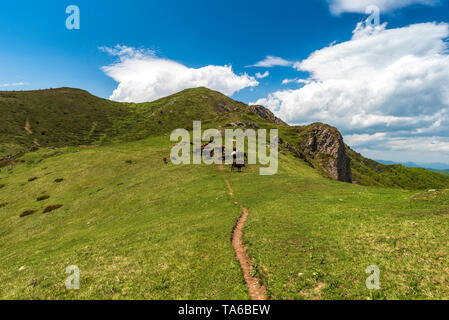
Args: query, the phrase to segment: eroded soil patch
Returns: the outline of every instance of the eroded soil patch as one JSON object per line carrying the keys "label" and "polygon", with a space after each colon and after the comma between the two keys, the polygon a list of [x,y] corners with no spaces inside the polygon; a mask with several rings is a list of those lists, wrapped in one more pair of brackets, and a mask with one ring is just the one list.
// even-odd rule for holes
{"label": "eroded soil patch", "polygon": [[[243,229],[249,215],[249,211],[245,208],[241,206],[242,211],[242,215],[239,219],[232,233],[232,244],[236,253],[236,256],[240,263],[244,276],[245,280],[250,296],[252,300],[267,300],[265,287],[262,285],[257,277],[253,276],[254,272],[252,264],[245,247],[243,241]],[[226,185],[228,189],[230,197],[233,199],[233,191],[228,181],[226,180]],[[234,201],[234,204],[239,205],[238,202]]]}
{"label": "eroded soil patch", "polygon": [[21,214],[20,215],[21,218],[35,214],[38,211],[34,210],[29,210],[25,211]]}
{"label": "eroded soil patch", "polygon": [[56,210],[64,206],[59,204],[57,205],[53,205],[49,206],[44,209],[43,213],[48,213]]}

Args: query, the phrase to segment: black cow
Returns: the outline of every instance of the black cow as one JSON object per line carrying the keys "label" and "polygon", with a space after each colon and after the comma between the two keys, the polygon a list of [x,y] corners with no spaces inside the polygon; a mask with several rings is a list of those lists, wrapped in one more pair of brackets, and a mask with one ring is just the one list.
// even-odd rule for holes
{"label": "black cow", "polygon": [[237,172],[242,172],[242,168],[246,167],[246,165],[244,164],[240,164],[234,163],[233,165],[232,163],[231,172],[232,172],[236,169],[239,171]]}
{"label": "black cow", "polygon": [[[239,171],[237,172],[242,172],[242,168],[246,167],[245,163],[240,164],[238,163],[237,162],[237,152],[234,151],[232,154],[233,158],[233,163],[231,167],[231,172],[232,172],[236,169]],[[248,158],[246,153],[243,153],[243,159],[246,160]]]}

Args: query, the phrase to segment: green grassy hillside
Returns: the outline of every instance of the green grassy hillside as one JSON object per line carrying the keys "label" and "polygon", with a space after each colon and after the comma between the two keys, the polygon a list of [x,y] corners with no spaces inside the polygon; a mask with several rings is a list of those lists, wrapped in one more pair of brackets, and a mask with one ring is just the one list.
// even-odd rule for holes
{"label": "green grassy hillside", "polygon": [[[293,154],[319,171],[324,177],[329,175],[326,169],[329,161],[329,155],[319,154],[312,156],[306,152],[307,148],[305,137],[309,137],[314,128],[318,125],[325,129],[329,129],[333,135],[339,135],[338,130],[323,124],[317,124],[301,127],[292,127],[285,124],[262,107],[252,107],[233,100],[221,93],[204,88],[189,89],[153,102],[137,104],[114,102],[98,98],[82,90],[66,88],[19,92],[0,92],[0,159],[10,155],[21,155],[31,149],[42,147],[56,147],[90,145],[101,145],[139,140],[154,136],[163,136],[178,128],[192,129],[193,120],[201,120],[204,128],[222,128],[237,123],[254,128],[279,128],[280,136],[285,142],[281,147],[282,152]],[[369,160],[347,148],[347,154],[351,158],[352,180],[362,185],[406,188],[413,189],[446,188],[449,184],[449,178],[423,169],[411,169],[400,166],[388,166]],[[0,161],[0,166],[6,164]]]}
{"label": "green grassy hillside", "polygon": [[407,168],[402,165],[384,165],[364,157],[349,148],[348,153],[351,158],[351,167],[354,181],[355,181],[363,185],[373,186],[394,187],[409,189],[421,189],[448,188],[448,182],[447,177],[439,173],[419,168]]}
{"label": "green grassy hillside", "polygon": [[441,170],[437,171],[434,171],[444,175],[449,176],[449,171],[445,170]]}
{"label": "green grassy hillside", "polygon": [[19,152],[27,150],[31,147],[60,147],[64,146],[90,144],[100,138],[113,124],[115,120],[125,116],[130,112],[126,105],[94,97],[85,91],[67,88],[49,90],[14,92],[0,92],[0,151],[0,156],[13,155]]}
{"label": "green grassy hillside", "polygon": [[[4,186],[0,193],[0,254],[2,262],[0,266],[0,299],[84,299],[88,298],[101,299],[248,299],[239,264],[229,240],[231,231],[241,212],[229,199],[222,177],[211,167],[165,165],[162,160],[171,144],[161,137],[144,141],[86,150],[77,148],[62,149],[57,152],[40,151],[26,155],[24,163],[10,169],[3,168],[0,172],[0,183]],[[64,285],[65,267],[76,264],[81,270],[81,291],[67,291]],[[63,207],[44,214],[46,208],[59,205]],[[24,212],[33,213],[24,217],[20,217]]]}
{"label": "green grassy hillside", "polygon": [[[169,154],[172,143],[164,136],[139,141],[85,149],[74,147],[52,151],[43,149],[25,155],[21,164],[0,169],[0,257],[0,299],[247,299],[248,295],[239,265],[230,242],[231,232],[241,212],[228,195],[224,178],[229,181],[239,204],[249,209],[250,215],[244,230],[244,240],[257,275],[261,278],[271,299],[449,298],[449,291],[445,283],[449,261],[447,250],[447,231],[449,227],[449,191],[426,192],[362,186],[331,181],[305,163],[288,154],[281,154],[279,174],[272,176],[259,176],[257,166],[251,166],[242,173],[231,173],[227,166],[223,172],[213,166],[176,166],[163,163],[162,158]],[[381,269],[381,290],[373,295],[365,286],[365,267],[375,264]],[[81,269],[81,288],[77,291],[65,290],[65,268],[76,264]],[[44,213],[49,206],[58,209]]]}
{"label": "green grassy hillside", "polygon": [[50,147],[75,146],[115,142],[134,141],[152,136],[167,134],[178,128],[184,128],[191,129],[193,120],[202,120],[204,127],[218,127],[237,121],[254,122],[263,127],[272,123],[257,115],[246,105],[233,100],[220,93],[204,88],[190,89],[150,103],[135,104],[131,103],[119,103],[98,98],[82,90],[67,88],[45,90],[16,92],[0,92],[0,156],[13,155],[21,151],[26,151],[32,146]]}
{"label": "green grassy hillside", "polygon": [[[250,211],[242,236],[256,275],[264,283],[269,299],[449,299],[449,290],[445,283],[449,262],[447,240],[449,225],[449,176],[425,170],[383,165],[363,157],[344,145],[336,128],[321,124],[291,128],[262,108],[251,107],[205,88],[191,89],[151,103],[123,104],[100,99],[80,90],[63,88],[33,92],[0,92],[1,129],[0,142],[3,155],[17,155],[0,163],[0,299],[248,299],[249,295],[240,266],[230,240],[233,229],[242,212],[241,205]],[[241,173],[231,173],[228,166],[223,172],[214,166],[176,166],[162,162],[170,153],[169,133],[176,128],[191,128],[193,120],[202,120],[204,127],[231,127],[237,123],[243,127],[278,128],[282,139],[278,175],[260,177],[257,165],[251,165]],[[353,184],[331,180],[326,169],[332,157],[318,152],[319,147],[332,147],[331,143],[342,143],[342,152],[351,158]],[[374,293],[365,288],[365,268],[375,264],[381,269],[381,290]],[[77,264],[81,271],[81,288],[77,292],[65,289],[66,267]],[[229,197],[226,180],[234,191],[234,200]]]}
{"label": "green grassy hillside", "polygon": [[[230,175],[229,179],[239,202],[244,204],[251,212],[245,231],[246,244],[260,277],[265,282],[270,299],[449,299],[449,289],[445,282],[449,260],[447,239],[449,224],[449,189],[432,192],[373,187],[342,183],[325,179],[315,171],[288,158],[282,158],[282,169],[278,175],[271,177],[263,177],[251,172],[240,175]],[[366,288],[365,283],[368,276],[364,270],[371,265],[377,265],[381,271],[380,284],[381,290],[373,292]]]}

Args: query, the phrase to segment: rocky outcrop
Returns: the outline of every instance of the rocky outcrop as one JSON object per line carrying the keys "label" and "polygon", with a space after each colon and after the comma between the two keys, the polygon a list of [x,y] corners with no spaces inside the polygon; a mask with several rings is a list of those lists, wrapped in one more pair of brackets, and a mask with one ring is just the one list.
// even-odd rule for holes
{"label": "rocky outcrop", "polygon": [[229,113],[232,111],[224,104],[217,104],[215,107],[218,112],[221,113]]}
{"label": "rocky outcrop", "polygon": [[229,123],[224,126],[227,128],[242,128],[249,129],[247,128],[253,129],[257,129],[261,128],[255,123],[246,123],[238,121],[236,122]]}
{"label": "rocky outcrop", "polygon": [[252,105],[254,106],[249,106],[250,110],[262,118],[269,121],[274,123],[278,125],[287,125],[285,122],[278,118],[268,109],[262,106],[258,106]]}
{"label": "rocky outcrop", "polygon": [[252,112],[264,119],[278,125],[284,125],[291,128],[299,138],[299,144],[292,144],[280,142],[281,145],[296,157],[301,159],[311,166],[317,169],[334,180],[350,183],[352,183],[351,160],[347,153],[347,148],[343,140],[341,133],[335,128],[325,124],[317,123],[304,127],[291,127],[283,121],[275,116],[270,110],[263,106],[249,106]]}
{"label": "rocky outcrop", "polygon": [[351,161],[346,151],[347,150],[341,134],[336,128],[320,123],[316,123],[307,127],[301,140],[301,148],[308,158],[311,158],[313,164],[328,174],[332,178],[339,181],[351,183],[352,182]]}

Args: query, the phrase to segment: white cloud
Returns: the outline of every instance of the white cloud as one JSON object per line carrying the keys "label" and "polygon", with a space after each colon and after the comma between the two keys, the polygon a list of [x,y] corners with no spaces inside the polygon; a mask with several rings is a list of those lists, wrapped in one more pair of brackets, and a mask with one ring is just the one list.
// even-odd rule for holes
{"label": "white cloud", "polygon": [[110,98],[115,101],[134,102],[141,102],[152,101],[188,88],[204,86],[221,92],[227,95],[231,95],[238,91],[248,87],[253,87],[259,84],[255,78],[250,76],[245,73],[240,75],[234,73],[231,66],[219,66],[211,65],[196,69],[188,67],[174,61],[157,57],[153,51],[144,49],[136,49],[131,47],[121,46],[116,46],[115,48],[101,47],[100,49],[111,55],[119,57],[119,61],[111,65],[101,68],[105,73],[119,83]]}
{"label": "white cloud", "polygon": [[17,83],[8,83],[0,84],[1,89],[2,88],[9,87],[14,87],[25,86],[29,84],[24,82],[19,82]]}
{"label": "white cloud", "polygon": [[368,134],[360,134],[346,135],[344,138],[346,143],[347,143],[352,146],[362,146],[369,142],[375,141],[379,141],[380,139],[384,139],[387,135],[386,133],[380,132],[382,133]]}
{"label": "white cloud", "polygon": [[[377,132],[386,133],[391,138],[385,146],[398,149],[400,145],[413,145],[413,141],[418,137],[449,137],[449,48],[447,39],[449,35],[449,24],[425,23],[394,29],[387,29],[385,24],[374,29],[357,27],[350,41],[331,45],[315,52],[306,59],[293,65],[297,70],[310,73],[309,83],[297,90],[283,90],[272,93],[254,103],[268,106],[278,116],[290,123],[301,124],[317,121],[326,122],[336,126],[349,136],[349,141],[358,143]],[[400,140],[390,140],[400,135],[404,138]],[[423,139],[422,146],[428,141]],[[380,135],[372,138],[380,139]],[[403,143],[408,138],[408,144]]]}
{"label": "white cloud", "polygon": [[296,79],[287,79],[289,78],[285,79],[282,81],[283,86],[284,85],[296,82],[298,80]]}
{"label": "white cloud", "polygon": [[444,162],[449,163],[449,137],[445,136],[395,136],[391,133],[382,132],[373,134],[356,134],[344,136],[345,142],[355,149],[367,156],[373,159],[392,160],[403,162],[407,161],[420,162]]}
{"label": "white cloud", "polygon": [[449,141],[440,137],[420,137],[412,139],[409,137],[399,137],[397,138],[393,138],[386,141],[386,144],[395,150],[407,150],[423,152],[449,152]]}
{"label": "white cloud", "polygon": [[344,136],[345,140],[353,142],[352,146],[369,157],[376,159],[401,161],[426,162],[444,162],[449,163],[449,137],[432,136],[428,137],[412,137],[408,136],[388,137],[389,135],[373,137],[376,135],[373,135],[372,140],[370,136],[365,142],[363,139],[357,140],[354,141],[352,136]]}
{"label": "white cloud", "polygon": [[294,79],[284,79],[282,82],[283,85],[290,84],[290,83],[307,84],[311,83],[312,81],[304,79],[296,78]]}
{"label": "white cloud", "polygon": [[259,79],[261,79],[265,78],[269,76],[269,71],[266,71],[266,72],[262,74],[260,73],[259,72],[255,74],[255,77]]}
{"label": "white cloud", "polygon": [[133,47],[130,47],[122,45],[116,45],[115,47],[111,48],[112,47],[107,47],[105,46],[99,47],[100,50],[109,54],[109,55],[119,57],[121,61],[123,61],[130,58],[144,58],[147,56],[155,56],[155,51],[148,49],[145,48],[137,49]]}
{"label": "white cloud", "polygon": [[417,4],[424,5],[437,5],[443,1],[439,0],[355,0],[328,0],[331,12],[336,15],[340,15],[340,14],[345,12],[362,13],[364,14],[367,7],[371,5],[378,6],[382,12],[391,12],[395,10]]}
{"label": "white cloud", "polygon": [[284,67],[293,65],[293,62],[289,61],[279,57],[271,56],[266,56],[266,58],[264,60],[260,61],[253,65],[246,67],[269,67],[284,66]]}

